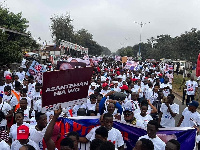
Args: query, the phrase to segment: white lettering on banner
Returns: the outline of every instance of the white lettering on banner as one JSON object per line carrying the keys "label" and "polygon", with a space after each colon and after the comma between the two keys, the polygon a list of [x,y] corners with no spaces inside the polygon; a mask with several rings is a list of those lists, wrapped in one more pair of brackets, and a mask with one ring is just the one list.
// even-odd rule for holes
{"label": "white lettering on banner", "polygon": [[64,90],[62,91],[60,91],[54,92],[54,96],[65,94],[66,94],[66,91]]}
{"label": "white lettering on banner", "polygon": [[80,91],[80,88],[76,88],[72,89],[68,89],[68,93],[76,92]]}
{"label": "white lettering on banner", "polygon": [[46,88],[46,91],[44,92],[54,92],[54,96],[65,94],[66,94],[66,90],[69,92],[67,93],[79,92],[80,90],[80,88],[78,87],[85,86],[89,85],[89,82],[87,81],[83,81],[85,82],[82,82],[70,84],[59,86]]}

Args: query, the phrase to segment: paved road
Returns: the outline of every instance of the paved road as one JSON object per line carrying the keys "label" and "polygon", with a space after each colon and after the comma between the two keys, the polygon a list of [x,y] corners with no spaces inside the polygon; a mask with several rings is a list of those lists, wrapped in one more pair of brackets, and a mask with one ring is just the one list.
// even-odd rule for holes
{"label": "paved road", "polygon": [[181,118],[183,110],[185,109],[186,105],[182,105],[182,102],[181,99],[182,101],[181,97],[178,96],[174,94],[176,98],[175,98],[174,102],[178,104],[179,106],[179,113],[180,114],[176,115],[175,119],[176,125],[176,127],[178,123],[180,118]]}

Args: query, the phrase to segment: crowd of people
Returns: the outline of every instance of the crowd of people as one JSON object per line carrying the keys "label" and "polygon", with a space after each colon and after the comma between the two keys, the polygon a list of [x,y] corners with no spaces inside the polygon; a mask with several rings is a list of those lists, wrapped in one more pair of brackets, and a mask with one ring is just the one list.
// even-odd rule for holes
{"label": "crowd of people", "polygon": [[[1,77],[0,86],[0,150],[46,150],[44,149],[52,150],[56,149],[61,150],[79,150],[78,143],[86,143],[90,142],[90,150],[122,150],[126,148],[124,140],[120,131],[113,127],[113,120],[117,119],[121,121],[147,130],[147,135],[140,137],[135,145],[134,150],[179,150],[181,145],[176,139],[171,139],[166,143],[161,140],[156,134],[159,128],[176,127],[194,127],[199,131],[198,126],[200,123],[200,115],[197,111],[199,103],[193,99],[198,85],[193,76],[185,83],[187,94],[186,107],[181,113],[179,110],[179,105],[174,102],[175,97],[172,92],[173,70],[167,70],[156,62],[152,63],[148,62],[139,62],[138,65],[130,69],[126,67],[121,62],[107,59],[102,59],[97,65],[93,66],[93,73],[88,91],[88,98],[86,103],[71,107],[54,110],[49,106],[48,112],[42,113],[42,86],[32,75],[28,76],[25,71],[24,62],[17,72],[12,72],[9,68],[5,66]],[[56,123],[58,117],[68,117],[71,116],[99,116],[100,120],[100,125],[93,128],[85,137],[81,137],[75,132],[70,132],[65,135],[61,135],[60,128]],[[178,113],[183,114],[176,126],[175,118]]]}

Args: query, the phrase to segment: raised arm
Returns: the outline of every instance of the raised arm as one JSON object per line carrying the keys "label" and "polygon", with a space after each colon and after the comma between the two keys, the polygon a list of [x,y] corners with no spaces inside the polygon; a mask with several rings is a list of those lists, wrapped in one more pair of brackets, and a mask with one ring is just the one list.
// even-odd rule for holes
{"label": "raised arm", "polygon": [[48,126],[45,133],[44,138],[46,145],[48,150],[55,150],[55,144],[53,140],[51,139],[55,123],[57,120],[62,111],[61,106],[59,109],[54,111],[54,116]]}

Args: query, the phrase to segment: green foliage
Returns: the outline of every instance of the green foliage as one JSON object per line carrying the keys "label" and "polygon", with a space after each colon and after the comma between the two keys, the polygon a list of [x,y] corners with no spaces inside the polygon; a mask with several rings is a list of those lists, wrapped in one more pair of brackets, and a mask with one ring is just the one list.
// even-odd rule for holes
{"label": "green foliage", "polygon": [[74,30],[72,23],[73,20],[70,18],[69,14],[65,14],[67,15],[60,15],[62,16],[55,15],[54,17],[50,18],[52,23],[51,25],[52,37],[54,37],[54,40],[57,45],[59,45],[59,40],[69,41],[73,43],[75,43],[82,46],[89,49],[88,50],[89,55],[101,55],[103,51],[103,49],[97,42],[93,40],[93,35],[90,33],[85,29],[81,29],[76,32]]}
{"label": "green foliage", "polygon": [[[23,54],[22,50],[25,49],[38,48],[38,44],[37,46],[35,39],[34,41],[30,36],[25,36],[15,33],[4,30],[0,30],[0,57],[1,59],[0,64],[7,64],[15,62],[20,62]],[[26,33],[28,27],[27,23],[29,22],[24,18],[22,17],[22,13],[15,14],[12,12],[11,12],[6,8],[2,6],[0,6],[0,27],[1,27],[12,30],[22,33],[25,33],[29,35],[30,35],[30,33]]]}
{"label": "green foliage", "polygon": [[51,27],[52,37],[54,38],[54,42],[58,45],[59,45],[59,40],[72,41],[74,37],[74,32],[73,30],[74,28],[72,24],[72,19],[71,19],[69,14],[65,14],[67,15],[60,15],[62,16],[54,15],[51,19],[50,17],[51,21]]}
{"label": "green foliage", "polygon": [[103,51],[102,54],[103,55],[111,55],[111,51],[106,47],[102,46]]}
{"label": "green foliage", "polygon": [[[173,38],[169,35],[161,35],[157,36],[157,38],[152,37],[146,41],[148,42],[146,43],[140,43],[140,47],[141,53],[143,59],[154,59],[158,60],[162,58],[173,59],[177,59],[186,60],[194,62],[196,61],[197,57],[200,52],[200,31],[194,28],[193,27],[190,31]],[[132,47],[133,50],[132,53],[128,53],[127,50],[128,47],[124,48],[118,50],[117,53],[118,54],[122,56],[132,56],[136,57],[137,53],[139,49],[139,44],[137,44]]]}

